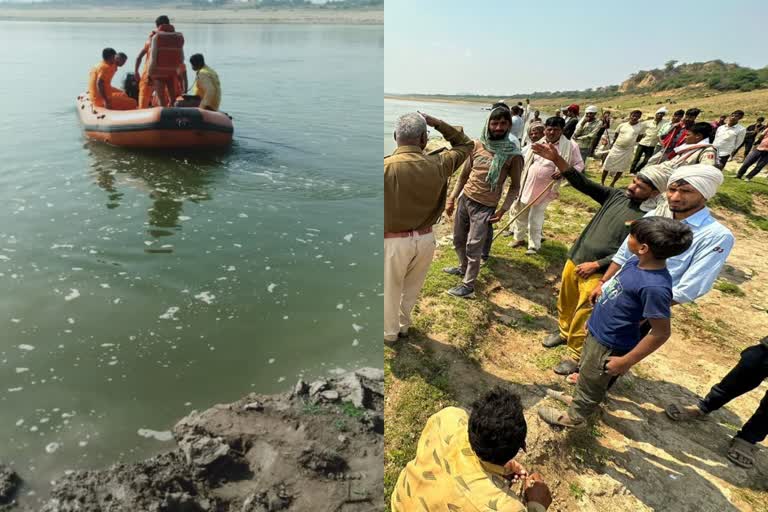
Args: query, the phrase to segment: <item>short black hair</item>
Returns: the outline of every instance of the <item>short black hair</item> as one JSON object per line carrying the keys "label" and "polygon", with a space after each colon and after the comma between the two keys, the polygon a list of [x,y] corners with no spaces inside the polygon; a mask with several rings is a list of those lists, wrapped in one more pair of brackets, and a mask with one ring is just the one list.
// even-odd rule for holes
{"label": "short black hair", "polygon": [[512,107],[511,106],[511,110],[512,114],[517,115],[521,114],[523,111],[524,110],[520,107],[516,105]]}
{"label": "short black hair", "polygon": [[693,234],[689,226],[676,220],[665,217],[653,216],[651,217],[644,217],[633,222],[630,228],[630,233],[639,243],[648,245],[650,251],[656,259],[662,260],[682,254],[691,246],[693,239]]}
{"label": "short black hair", "polygon": [[697,116],[701,113],[701,110],[697,108],[691,108],[687,110],[684,115],[688,116],[692,116],[696,117]]}
{"label": "short black hair", "polygon": [[681,116],[685,115],[685,111],[682,109],[677,109],[673,114],[673,116]]}
{"label": "short black hair", "polygon": [[545,127],[558,127],[562,129],[565,127],[565,121],[562,117],[553,116],[546,119],[545,123]]}
{"label": "short black hair", "polygon": [[758,117],[757,120],[759,122],[761,122],[765,120],[765,118],[761,116],[762,117]]}
{"label": "short black hair", "polygon": [[500,101],[495,103],[491,106],[491,110],[493,110],[499,107],[501,107],[505,108],[509,110],[511,108],[504,102]]}
{"label": "short black hair", "polygon": [[204,66],[205,64],[204,58],[202,54],[197,53],[192,55],[189,60],[192,65],[195,66]]}
{"label": "short black hair", "polygon": [[714,130],[711,124],[707,122],[697,122],[692,125],[689,131],[695,134],[700,135],[705,139],[709,139],[712,135]]}
{"label": "short black hair", "polygon": [[127,60],[127,55],[123,52],[118,52],[117,55],[119,57],[121,57]]}
{"label": "short black hair", "polygon": [[165,24],[170,24],[169,16],[165,15],[161,15],[156,18],[155,23],[157,27],[158,27]]}
{"label": "short black hair", "polygon": [[744,111],[740,110],[733,111],[731,115],[739,116],[740,117],[744,117],[745,114]]}
{"label": "short black hair", "polygon": [[109,48],[104,48],[102,51],[102,58],[105,60],[115,56],[117,52],[113,48],[107,47]]}
{"label": "short black hair", "polygon": [[509,109],[502,107],[497,107],[492,110],[489,117],[489,121],[492,120],[505,119],[511,123],[511,113]]}
{"label": "short black hair", "polygon": [[483,461],[502,466],[515,457],[521,448],[525,450],[525,440],[527,433],[527,426],[520,397],[508,389],[497,386],[472,403],[468,427],[468,434],[470,445],[477,456]]}

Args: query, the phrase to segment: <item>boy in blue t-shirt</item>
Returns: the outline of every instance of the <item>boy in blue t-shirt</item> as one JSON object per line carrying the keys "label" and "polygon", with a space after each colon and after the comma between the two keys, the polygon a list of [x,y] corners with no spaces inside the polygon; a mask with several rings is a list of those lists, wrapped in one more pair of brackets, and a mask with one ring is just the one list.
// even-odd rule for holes
{"label": "boy in blue t-shirt", "polygon": [[[671,329],[672,279],[666,268],[666,259],[681,254],[690,247],[693,237],[692,232],[686,224],[664,217],[644,217],[632,223],[628,243],[629,250],[638,257],[627,261],[617,274],[603,285],[601,291],[596,294],[596,304],[587,325],[587,336],[581,358],[578,383],[572,399],[555,391],[549,395],[570,404],[567,414],[553,407],[541,407],[538,411],[540,417],[549,424],[575,428],[585,426],[588,418],[596,409],[617,377],[625,373],[633,366],[659,348],[669,338]],[[650,326],[650,331],[643,325],[646,321]]]}

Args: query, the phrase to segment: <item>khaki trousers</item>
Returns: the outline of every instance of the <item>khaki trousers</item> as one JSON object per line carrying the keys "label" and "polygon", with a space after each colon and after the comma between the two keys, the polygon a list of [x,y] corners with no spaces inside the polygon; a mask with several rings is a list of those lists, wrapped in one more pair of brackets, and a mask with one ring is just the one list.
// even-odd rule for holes
{"label": "khaki trousers", "polygon": [[384,336],[387,341],[395,341],[399,332],[405,332],[411,324],[411,313],[416,303],[434,255],[436,245],[434,233],[401,238],[384,238]]}

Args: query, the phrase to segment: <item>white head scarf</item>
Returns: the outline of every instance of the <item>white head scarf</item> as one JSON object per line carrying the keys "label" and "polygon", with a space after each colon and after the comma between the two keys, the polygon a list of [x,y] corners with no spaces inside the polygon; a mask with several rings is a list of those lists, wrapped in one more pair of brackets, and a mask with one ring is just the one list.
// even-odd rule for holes
{"label": "white head scarf", "polygon": [[663,113],[665,114],[669,112],[668,111],[666,107],[660,107],[656,112],[656,114]]}
{"label": "white head scarf", "polygon": [[[722,172],[714,166],[706,164],[694,164],[680,167],[673,171],[668,181],[668,184],[683,180],[692,186],[698,191],[708,200],[714,196],[717,192],[718,187],[722,184],[724,180]],[[658,216],[672,217],[672,213],[669,209],[666,199],[664,202],[658,205],[655,211]]]}
{"label": "white head scarf", "polygon": [[672,169],[663,165],[651,165],[643,168],[637,175],[645,178],[650,181],[659,192],[657,196],[648,199],[640,205],[641,210],[648,212],[654,209],[665,200],[665,193],[667,188],[667,184],[672,173]]}

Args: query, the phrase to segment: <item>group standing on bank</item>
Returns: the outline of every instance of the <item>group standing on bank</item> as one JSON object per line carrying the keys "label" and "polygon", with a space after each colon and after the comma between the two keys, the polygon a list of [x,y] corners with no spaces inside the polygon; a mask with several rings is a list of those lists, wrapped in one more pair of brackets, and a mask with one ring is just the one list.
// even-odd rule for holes
{"label": "group standing on bank", "polygon": [[[395,126],[396,151],[384,160],[385,214],[385,278],[384,339],[387,344],[408,336],[412,313],[433,258],[436,244],[433,228],[443,213],[453,217],[453,242],[458,264],[442,270],[461,281],[447,293],[463,300],[474,296],[477,277],[492,248],[493,224],[509,217],[513,247],[526,247],[530,256],[540,251],[546,209],[564,182],[594,201],[598,209],[567,254],[558,297],[558,330],[543,340],[545,348],[567,345],[567,356],[552,369],[576,387],[572,396],[551,390],[547,395],[568,405],[567,410],[541,406],[537,412],[544,422],[563,428],[584,428],[616,380],[663,345],[671,335],[671,312],[676,305],[693,302],[711,289],[735,242],[732,232],[713,217],[707,205],[725,179],[722,170],[743,146],[746,155],[736,177],[754,178],[768,162],[768,139],[762,117],[745,129],[740,123],[745,114],[739,110],[712,123],[697,121],[700,109],[677,110],[668,122],[664,106],[645,122],[639,109],[629,113],[628,119],[612,128],[610,114],[590,105],[579,120],[580,105],[572,105],[543,121],[529,107],[494,103],[480,131],[480,138],[473,141],[459,129],[424,113],[401,115]],[[403,469],[391,498],[393,511],[415,510],[417,505],[458,511],[491,500],[524,510],[508,482],[523,478],[528,511],[544,511],[552,499],[540,475],[529,475],[513,458],[525,444],[525,421],[518,396],[498,387],[474,403],[470,413],[451,407],[433,415],[422,433],[417,457]],[[669,403],[666,414],[675,422],[702,417],[758,386],[768,375],[768,336],[744,352],[736,367],[695,406]],[[735,464],[751,469],[756,447],[768,434],[768,393],[755,413],[734,437],[726,456]],[[451,147],[425,153],[428,125],[442,134]],[[603,183],[592,181],[584,171],[587,158],[599,159]],[[625,190],[613,187],[624,172],[633,175]],[[512,127],[524,125],[523,145]],[[460,169],[455,185],[449,190],[449,178]]]}

